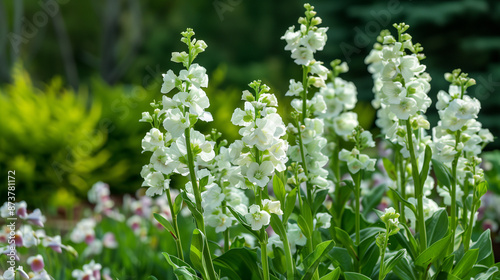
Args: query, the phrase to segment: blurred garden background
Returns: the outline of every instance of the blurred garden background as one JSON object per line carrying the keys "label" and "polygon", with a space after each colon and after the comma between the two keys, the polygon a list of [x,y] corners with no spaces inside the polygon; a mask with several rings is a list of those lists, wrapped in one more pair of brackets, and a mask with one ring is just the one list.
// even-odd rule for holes
{"label": "blurred garden background", "polygon": [[[209,47],[197,60],[207,68],[211,80],[207,92],[211,101],[210,110],[214,116],[214,125],[230,140],[237,138],[237,127],[227,125],[234,109],[240,105],[240,93],[253,79],[262,79],[280,97],[283,112],[290,100],[284,97],[290,77],[300,78],[300,71],[282,48],[286,45],[280,38],[303,12],[303,0],[147,0],[42,0],[38,1],[0,0],[0,181],[6,182],[7,170],[16,170],[17,200],[26,200],[31,208],[39,207],[52,214],[59,208],[70,208],[85,200],[88,189],[97,181],[108,182],[112,194],[134,193],[143,183],[139,173],[148,158],[141,154],[141,139],[150,127],[138,121],[152,100],[161,98],[162,73],[172,68],[177,71],[179,66],[170,61],[171,52],[184,49],[178,35],[189,26],[195,30],[197,38],[205,40]],[[360,113],[361,125],[377,134],[374,124],[375,111],[371,107],[373,81],[363,61],[382,29],[392,29],[392,23],[403,21],[410,25],[413,41],[421,43],[428,58],[424,62],[433,79],[430,95],[434,104],[438,90],[448,90],[443,74],[459,67],[477,81],[470,94],[479,99],[483,106],[479,119],[496,136],[500,135],[499,109],[500,100],[500,2],[492,0],[430,1],[347,1],[311,0],[328,28],[328,43],[318,59],[328,62],[338,58],[349,63],[350,71],[344,78],[353,81],[358,89],[360,103],[356,109]],[[499,140],[486,148],[491,189],[498,194],[500,166]],[[436,124],[437,113],[431,113],[431,125]],[[6,197],[6,188],[2,188],[2,197]]]}

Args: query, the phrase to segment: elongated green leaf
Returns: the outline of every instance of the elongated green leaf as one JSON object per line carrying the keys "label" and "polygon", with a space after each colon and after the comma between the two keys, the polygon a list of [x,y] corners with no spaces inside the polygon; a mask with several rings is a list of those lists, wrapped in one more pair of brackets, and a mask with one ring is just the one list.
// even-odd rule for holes
{"label": "elongated green leaf", "polygon": [[190,273],[185,267],[180,267],[175,269],[174,268],[174,273],[178,280],[191,280],[198,279],[191,274]]}
{"label": "elongated green leaf", "polygon": [[317,245],[314,251],[309,255],[308,255],[304,261],[304,267],[306,268],[306,272],[302,278],[302,280],[308,280],[312,279],[313,276],[324,255],[330,251],[334,246],[335,244],[334,242],[330,240],[331,241],[326,241],[321,243]]}
{"label": "elongated green leaf", "polygon": [[337,267],[336,269],[320,278],[320,280],[338,280],[340,276],[341,272],[340,267]]}
{"label": "elongated green leaf", "polygon": [[452,269],[453,267],[455,255],[453,254],[452,254],[448,256],[443,260],[443,264],[441,266],[441,271],[445,272],[446,273],[451,274]]}
{"label": "elongated green leaf", "polygon": [[204,187],[208,184],[209,176],[206,176],[202,178],[199,181],[199,187],[200,191],[203,190]]}
{"label": "elongated green leaf", "polygon": [[403,199],[403,198],[399,192],[393,189],[389,189],[390,192],[396,196],[403,205],[407,207],[417,216],[417,211],[414,205],[408,202],[407,200]]}
{"label": "elongated green leaf", "polygon": [[429,264],[433,263],[435,260],[440,258],[446,253],[446,249],[448,246],[451,239],[451,235],[450,234],[436,242],[421,253],[417,258],[415,262],[415,265],[425,269],[427,268]]}
{"label": "elongated green leaf", "polygon": [[393,273],[400,279],[417,279],[415,272],[416,269],[413,266],[413,260],[409,260],[407,256],[404,256],[396,265],[393,269]]}
{"label": "elongated green leaf", "polygon": [[221,276],[226,277],[232,280],[261,280],[262,278],[259,266],[258,265],[258,260],[256,252],[247,248],[235,248],[229,250],[219,257],[214,259],[214,265],[216,270],[219,271]]}
{"label": "elongated green leaf", "polygon": [[208,279],[208,275],[204,263],[203,252],[205,248],[204,236],[203,235],[199,229],[194,229],[190,248],[190,258],[191,262],[196,270],[198,270],[202,275],[204,279]]}
{"label": "elongated green leaf", "polygon": [[181,195],[184,201],[188,207],[192,214],[195,219],[196,223],[199,225],[203,224],[203,218],[202,213],[200,213],[196,207],[196,206],[189,198],[185,192],[182,192]]}
{"label": "elongated green leaf", "polygon": [[353,242],[348,233],[341,229],[337,227],[335,227],[335,234],[334,238],[337,242],[342,244],[347,250],[349,254],[354,259],[358,259],[358,257],[356,251],[357,251],[356,247]]}
{"label": "elongated green leaf", "polygon": [[477,260],[479,253],[479,249],[470,249],[472,250],[468,250],[465,254],[452,271],[452,274],[460,278],[463,278],[469,271],[473,267]]}
{"label": "elongated green leaf", "polygon": [[382,159],[384,168],[390,179],[395,182],[397,181],[397,173],[396,169],[394,165],[389,159],[385,158]]}
{"label": "elongated green leaf", "polygon": [[183,199],[181,195],[177,195],[174,201],[173,206],[173,210],[172,208],[173,215],[177,216],[180,212],[182,209],[182,207]]}
{"label": "elongated green leaf", "polygon": [[326,197],[328,194],[328,189],[323,189],[325,190],[320,190],[315,193],[313,204],[313,213],[316,213],[320,206],[322,206],[324,201],[325,201]]}
{"label": "elongated green leaf", "polygon": [[432,246],[431,245],[445,236],[448,230],[448,216],[446,210],[442,209],[437,211],[429,218],[426,221],[427,242],[428,246]]}
{"label": "elongated green leaf", "polygon": [[[394,237],[401,246],[407,250],[407,251],[413,260],[414,258],[415,260],[417,252],[418,248],[416,241],[411,233],[411,232],[408,227],[404,224],[401,224],[405,227],[405,231],[399,231]],[[406,235],[404,234],[406,231]],[[408,236],[409,238],[406,237]]]}
{"label": "elongated green leaf", "polygon": [[494,266],[494,267],[489,268],[487,272],[476,278],[474,279],[477,280],[490,280],[494,279],[493,277],[500,275],[498,267]]}
{"label": "elongated green leaf", "polygon": [[275,194],[277,199],[281,202],[281,206],[284,208],[285,197],[286,193],[284,184],[281,180],[277,174],[276,173],[273,177],[273,188],[274,194]]}
{"label": "elongated green leaf", "polygon": [[429,145],[426,145],[424,159],[424,163],[422,169],[420,173],[420,180],[423,184],[427,178],[430,166],[430,162],[432,158],[432,151]]}
{"label": "elongated green leaf", "polygon": [[248,223],[245,218],[240,213],[235,210],[230,206],[226,206],[237,220],[239,221],[239,223],[253,235],[257,238],[257,240],[261,241],[261,237],[259,232],[257,231],[252,230],[251,226]]}
{"label": "elongated green leaf", "polygon": [[312,232],[307,222],[303,216],[299,216],[298,219],[298,223],[299,227],[304,235],[308,238],[310,238],[312,234]]}
{"label": "elongated green leaf", "polygon": [[392,271],[393,269],[398,263],[405,255],[406,251],[405,249],[401,249],[393,256],[388,259],[384,266],[383,271],[383,276],[385,277],[388,273]]}
{"label": "elongated green leaf", "polygon": [[294,210],[297,197],[297,192],[298,188],[294,188],[286,195],[285,206],[285,208],[283,216],[283,221],[288,221],[288,219]]}
{"label": "elongated green leaf", "polygon": [[153,213],[154,217],[163,227],[169,231],[174,238],[175,239],[177,239],[177,237],[175,233],[175,231],[173,227],[169,221],[161,215],[157,213]]}
{"label": "elongated green leaf", "polygon": [[169,254],[164,252],[163,255],[166,259],[169,264],[174,268],[174,274],[176,269],[183,267],[193,276],[197,279],[196,272],[192,269],[190,265],[178,258]]}
{"label": "elongated green leaf", "polygon": [[434,159],[432,159],[433,170],[434,170],[436,177],[441,184],[445,186],[450,187],[452,183],[453,177],[452,179],[451,173],[448,167],[447,167],[442,163],[441,162]]}
{"label": "elongated green leaf", "polygon": [[492,252],[492,244],[490,236],[490,231],[488,228],[486,231],[482,233],[476,242],[472,245],[470,249],[479,249],[479,253],[478,255],[477,262],[480,262],[489,256]]}
{"label": "elongated green leaf", "polygon": [[283,237],[285,234],[286,236],[286,231],[284,227],[280,218],[275,214],[271,214],[270,224],[273,229],[278,235],[278,236]]}
{"label": "elongated green leaf", "polygon": [[345,280],[371,280],[370,278],[364,275],[354,272],[344,272]]}
{"label": "elongated green leaf", "polygon": [[158,280],[156,277],[151,275],[151,276],[148,277],[148,280]]}

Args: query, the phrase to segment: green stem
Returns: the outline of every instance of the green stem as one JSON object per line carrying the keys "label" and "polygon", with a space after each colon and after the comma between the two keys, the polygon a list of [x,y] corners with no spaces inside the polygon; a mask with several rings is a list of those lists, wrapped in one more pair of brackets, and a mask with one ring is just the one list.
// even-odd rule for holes
{"label": "green stem", "polygon": [[284,234],[283,238],[283,242],[285,254],[285,258],[287,271],[287,279],[294,279],[295,264],[293,260],[293,257],[291,253],[290,244],[288,240],[287,234]]}
{"label": "green stem", "polygon": [[410,153],[410,157],[412,168],[412,175],[414,182],[415,195],[417,200],[418,227],[420,246],[420,252],[424,251],[427,247],[427,241],[425,221],[424,211],[423,204],[423,187],[421,183],[418,169],[418,165],[415,154],[413,143],[413,131],[409,120],[406,120],[407,135],[408,143],[408,149]]}
{"label": "green stem", "polygon": [[[188,161],[188,165],[190,176],[190,178],[192,185],[195,198],[195,201],[197,209],[200,213],[203,213],[203,210],[201,202],[202,201],[201,196],[201,192],[199,188],[196,176],[195,170],[193,153],[192,151],[190,139],[190,127],[189,127],[185,129],[186,146]],[[197,224],[198,229],[200,229],[205,236],[205,231],[205,227],[203,219],[203,215],[201,215],[202,219],[201,225]]]}
{"label": "green stem", "polygon": [[[475,204],[473,201],[473,203],[470,215],[469,222],[465,235],[463,239],[464,249],[464,250],[466,253],[469,249],[471,238],[473,226],[474,219],[475,213]],[[473,200],[474,202],[476,199],[475,193],[474,191]]]}
{"label": "green stem", "polygon": [[387,248],[389,234],[388,233],[388,229],[386,226],[386,232],[384,240],[384,243],[381,254],[381,258],[379,274],[379,280],[383,280],[385,277],[384,273],[382,273],[384,267],[385,259],[386,248]]}
{"label": "green stem", "polygon": [[[177,215],[173,213],[172,214],[172,218],[175,234],[177,238],[173,238],[175,239],[178,257],[182,260],[184,260],[181,238],[179,228],[178,229]],[[166,190],[169,206],[171,210],[174,209],[173,204],[171,197],[170,189]]]}
{"label": "green stem", "polygon": [[[455,234],[457,226],[456,207],[456,200],[457,182],[456,177],[457,179],[457,171],[458,161],[461,155],[461,151],[460,153],[457,152],[452,163],[452,178],[450,194],[451,198],[450,217],[450,223],[451,237],[450,246],[448,249],[448,253],[453,253],[455,246]],[[458,145],[461,133],[460,131],[457,131],[456,136],[455,151]]]}
{"label": "green stem", "polygon": [[[406,194],[406,176],[405,165],[405,161],[401,154],[400,149],[399,147],[397,151],[396,150],[396,155],[399,156],[398,161],[399,169],[400,189],[401,195],[403,199],[407,199]],[[406,223],[406,220],[404,212],[404,207],[401,203],[400,219],[403,223]]]}
{"label": "green stem", "polygon": [[[269,280],[270,278],[269,267],[267,253],[267,240],[266,240],[262,242],[261,243],[261,259],[263,271],[263,279],[265,280]],[[266,230],[262,228],[262,230],[266,236],[267,236],[267,233],[264,231]]]}

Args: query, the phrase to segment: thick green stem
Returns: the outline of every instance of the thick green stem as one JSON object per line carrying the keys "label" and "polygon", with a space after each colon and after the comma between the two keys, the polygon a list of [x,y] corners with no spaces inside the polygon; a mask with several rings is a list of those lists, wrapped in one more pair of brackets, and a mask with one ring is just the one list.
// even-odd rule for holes
{"label": "thick green stem", "polygon": [[413,142],[413,132],[409,119],[406,122],[407,133],[408,149],[410,153],[410,157],[412,168],[412,175],[414,182],[415,195],[417,200],[417,211],[418,219],[417,219],[419,238],[420,248],[420,252],[424,251],[427,247],[427,241],[425,221],[424,211],[423,204],[423,186],[420,181],[420,175],[418,169],[418,165],[417,160],[415,154]]}
{"label": "thick green stem", "polygon": [[[403,199],[407,199],[406,194],[406,179],[405,162],[404,158],[402,156],[399,148],[396,152],[396,156],[399,158],[397,159],[399,170],[399,185],[400,193]],[[406,223],[406,220],[404,211],[404,207],[401,203],[400,220],[401,222]]]}
{"label": "thick green stem", "polygon": [[[270,278],[269,267],[267,253],[267,240],[262,242],[261,243],[261,259],[263,271],[263,279],[265,280],[269,280]],[[264,231],[264,234],[268,235],[267,234],[263,228],[262,231]]]}
{"label": "thick green stem", "polygon": [[463,238],[464,250],[466,253],[469,249],[473,227],[475,212],[475,205],[474,201],[476,200],[475,194],[474,192],[473,203],[469,219],[469,223],[465,234]]}
{"label": "thick green stem", "polygon": [[284,234],[283,238],[283,242],[285,254],[285,259],[287,271],[287,279],[294,279],[295,264],[293,258],[290,247],[290,244],[288,240],[287,234]]}
{"label": "thick green stem", "polygon": [[[196,176],[195,170],[194,159],[190,139],[190,126],[185,131],[186,146],[188,161],[188,166],[193,190],[195,198],[195,201],[197,209],[200,213],[203,213],[203,210],[201,202],[202,201],[201,196],[201,191],[199,188]],[[200,229],[205,236],[205,227],[203,219],[203,215],[201,215],[202,219],[201,224],[197,224],[198,229]]]}
{"label": "thick green stem", "polygon": [[[177,238],[173,238],[175,239],[178,257],[182,260],[184,260],[181,238],[179,228],[178,229],[177,215],[174,213],[172,213],[172,218],[175,234]],[[171,197],[170,189],[166,190],[169,206],[171,210],[174,209],[173,204]]]}

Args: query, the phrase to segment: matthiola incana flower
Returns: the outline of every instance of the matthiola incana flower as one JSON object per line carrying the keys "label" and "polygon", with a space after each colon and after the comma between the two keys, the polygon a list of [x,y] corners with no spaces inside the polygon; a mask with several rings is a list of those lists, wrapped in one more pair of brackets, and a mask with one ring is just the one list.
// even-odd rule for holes
{"label": "matthiola incana flower", "polygon": [[259,205],[251,205],[249,209],[249,213],[246,214],[245,217],[247,221],[251,226],[253,230],[259,230],[264,226],[268,225],[270,221],[270,215],[267,211],[261,210]]}

